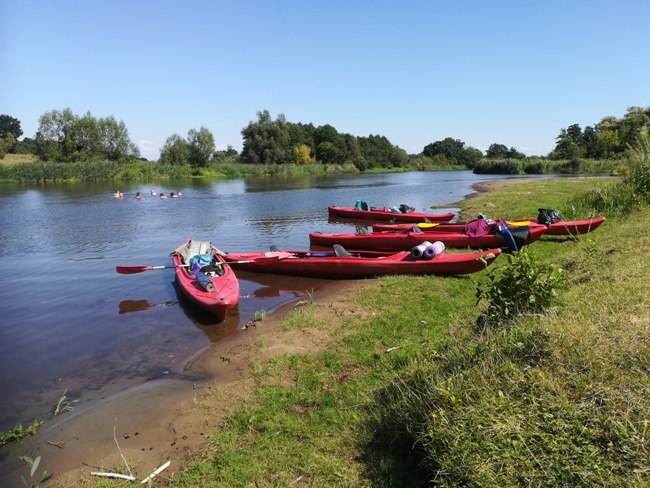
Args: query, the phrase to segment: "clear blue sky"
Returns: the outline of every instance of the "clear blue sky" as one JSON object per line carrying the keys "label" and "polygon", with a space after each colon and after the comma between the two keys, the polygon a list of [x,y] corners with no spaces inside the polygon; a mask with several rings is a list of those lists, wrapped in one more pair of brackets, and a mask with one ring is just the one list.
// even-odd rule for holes
{"label": "clear blue sky", "polygon": [[201,1],[127,0],[0,0],[0,113],[20,119],[25,136],[34,137],[43,112],[69,108],[78,116],[90,111],[96,118],[112,115],[126,124],[131,139],[148,159],[157,159],[166,138],[175,133],[185,137],[190,129],[205,126],[213,133],[218,147],[242,148],[241,129],[256,118],[257,111],[268,110],[274,120],[282,112],[290,123],[332,124],[340,132],[357,136],[382,135],[411,154],[421,152],[424,146],[448,136],[485,151],[493,142],[513,146],[528,155],[549,153],[560,130],[572,124],[593,125],[609,114],[621,118],[629,106],[650,106],[650,0],[544,0],[348,1],[274,0]]}

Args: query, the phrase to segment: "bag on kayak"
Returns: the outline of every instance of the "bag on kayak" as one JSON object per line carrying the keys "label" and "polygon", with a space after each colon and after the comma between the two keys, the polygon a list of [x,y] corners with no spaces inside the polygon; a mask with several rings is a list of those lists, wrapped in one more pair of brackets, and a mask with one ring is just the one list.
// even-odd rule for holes
{"label": "bag on kayak", "polygon": [[365,201],[361,200],[357,200],[355,207],[358,210],[369,210],[368,204]]}
{"label": "bag on kayak", "polygon": [[208,254],[198,254],[191,257],[188,264],[189,264],[190,274],[192,277],[196,277],[196,276],[201,270],[205,266],[209,265],[212,261],[212,256]]}
{"label": "bag on kayak", "polygon": [[400,204],[399,209],[401,213],[407,213],[415,211],[415,208],[407,205],[405,204]]}
{"label": "bag on kayak", "polygon": [[542,208],[538,209],[539,214],[537,218],[538,223],[545,225],[547,225],[561,221],[562,218],[561,213],[557,210],[548,209]]}

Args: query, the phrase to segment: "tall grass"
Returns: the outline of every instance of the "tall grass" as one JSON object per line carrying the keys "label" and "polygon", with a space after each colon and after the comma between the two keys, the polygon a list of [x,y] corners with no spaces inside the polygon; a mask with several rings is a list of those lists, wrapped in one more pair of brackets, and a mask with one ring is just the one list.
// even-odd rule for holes
{"label": "tall grass", "polygon": [[573,214],[591,212],[601,215],[610,216],[626,216],[650,201],[650,135],[642,134],[634,145],[629,148],[630,162],[630,171],[621,181],[614,184],[578,195],[567,203],[565,212]]}

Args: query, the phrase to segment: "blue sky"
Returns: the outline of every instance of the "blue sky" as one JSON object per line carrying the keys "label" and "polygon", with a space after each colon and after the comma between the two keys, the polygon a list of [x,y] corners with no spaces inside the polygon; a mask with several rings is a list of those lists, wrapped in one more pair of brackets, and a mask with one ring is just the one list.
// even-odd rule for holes
{"label": "blue sky", "polygon": [[561,129],[572,124],[593,125],[609,114],[621,118],[629,106],[650,106],[650,1],[550,0],[345,1],[281,0],[250,1],[78,0],[0,0],[0,112],[19,119],[25,136],[33,137],[43,112],[69,108],[78,116],[90,111],[96,118],[112,115],[126,124],[131,139],[148,159],[157,159],[166,138],[175,133],[185,137],[191,128],[208,127],[219,147],[242,148],[241,129],[257,118],[257,111],[268,110],[274,120],[282,112],[290,123],[332,124],[339,132],[357,136],[382,135],[411,154],[421,152],[425,145],[451,136],[484,151],[494,142],[514,147],[528,155],[547,155]]}

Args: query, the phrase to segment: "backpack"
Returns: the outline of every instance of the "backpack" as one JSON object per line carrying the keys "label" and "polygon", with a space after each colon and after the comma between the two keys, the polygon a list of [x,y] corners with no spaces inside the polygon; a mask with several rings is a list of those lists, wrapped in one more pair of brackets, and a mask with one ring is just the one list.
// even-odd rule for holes
{"label": "backpack", "polygon": [[537,218],[538,223],[542,224],[547,225],[561,221],[562,217],[560,212],[557,210],[548,209],[542,208],[538,209],[539,214]]}

